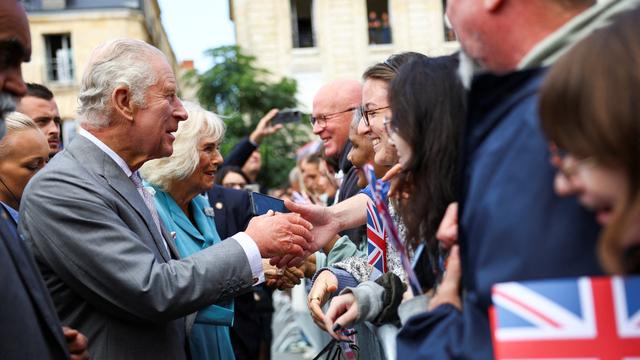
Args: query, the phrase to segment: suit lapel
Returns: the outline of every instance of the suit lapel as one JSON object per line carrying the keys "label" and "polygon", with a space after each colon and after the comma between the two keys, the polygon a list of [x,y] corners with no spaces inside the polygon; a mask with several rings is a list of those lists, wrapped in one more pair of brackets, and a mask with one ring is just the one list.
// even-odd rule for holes
{"label": "suit lapel", "polygon": [[62,335],[61,326],[56,311],[48,294],[48,290],[40,277],[38,269],[27,247],[19,237],[14,229],[10,226],[9,221],[12,221],[4,209],[0,209],[0,234],[15,265],[15,267],[24,285],[24,289],[29,295],[32,300],[34,309],[41,319],[64,352],[66,353],[66,342]]}
{"label": "suit lapel", "polygon": [[176,225],[183,231],[187,233],[192,237],[198,239],[203,242],[205,242],[205,239],[199,231],[195,227],[195,226],[183,212],[176,206],[171,209],[172,214],[172,218],[173,218]]}
{"label": "suit lapel", "polygon": [[133,183],[126,175],[122,169],[105,153],[94,144],[82,136],[78,136],[73,142],[69,149],[75,157],[81,159],[89,157],[93,157],[86,166],[92,169],[99,175],[103,177],[112,189],[118,193],[136,212],[145,224],[151,234],[157,248],[162,257],[166,261],[172,260],[164,244],[163,234],[159,233],[149,209]]}
{"label": "suit lapel", "polygon": [[105,156],[104,163],[105,174],[105,179],[114,190],[119,193],[140,216],[150,232],[157,247],[165,261],[169,261],[171,259],[165,247],[163,235],[159,233],[149,209],[145,203],[142,197],[131,180],[126,175],[108,156]]}
{"label": "suit lapel", "polygon": [[170,251],[170,255],[172,259],[180,259],[180,257],[179,253],[175,244],[175,240],[172,235],[168,232],[161,220],[160,224],[161,229],[163,238],[165,239],[167,244]]}
{"label": "suit lapel", "polygon": [[[166,215],[170,218],[174,225],[184,232],[188,233],[191,237],[199,239],[203,242],[205,242],[204,237],[195,229],[193,225],[172,197],[166,192],[157,192],[156,195],[158,201],[159,199],[162,203],[164,208],[168,210]],[[176,255],[178,252],[176,249]]]}

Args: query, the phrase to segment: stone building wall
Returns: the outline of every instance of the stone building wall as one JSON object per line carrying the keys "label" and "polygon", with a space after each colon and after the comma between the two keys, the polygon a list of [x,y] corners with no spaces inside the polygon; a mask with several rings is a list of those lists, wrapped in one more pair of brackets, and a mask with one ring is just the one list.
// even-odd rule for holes
{"label": "stone building wall", "polygon": [[[132,38],[142,40],[152,44],[164,52],[176,72],[178,68],[175,57],[160,21],[160,11],[156,0],[144,0],[140,8],[127,8],[121,7],[86,9],[58,9],[54,11],[29,11],[28,15],[32,40],[32,55],[30,63],[24,63],[22,68],[25,81],[46,84],[54,93],[62,118],[66,120],[76,118],[77,98],[80,81],[90,53],[98,45],[113,38]],[[70,38],[72,74],[72,81],[52,81],[47,74],[51,65],[47,63],[47,53],[45,35],[69,34]]]}
{"label": "stone building wall", "polygon": [[392,39],[392,44],[369,45],[369,41],[366,0],[312,0],[312,20],[314,31],[315,47],[293,48],[291,0],[231,0],[231,14],[235,25],[237,43],[248,52],[257,57],[259,65],[271,71],[273,77],[288,76],[298,80],[300,101],[307,110],[311,110],[311,100],[316,90],[324,83],[332,79],[344,77],[359,78],[367,67],[395,53],[407,51],[415,51],[431,55],[450,54],[458,49],[458,43],[444,40],[443,0],[388,0]]}

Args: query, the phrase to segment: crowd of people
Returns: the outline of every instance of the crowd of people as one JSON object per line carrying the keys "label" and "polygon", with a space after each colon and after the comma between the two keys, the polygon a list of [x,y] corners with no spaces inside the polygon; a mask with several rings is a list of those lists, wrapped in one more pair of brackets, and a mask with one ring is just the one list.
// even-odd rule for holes
{"label": "crowd of people", "polygon": [[[25,83],[19,67],[30,58],[31,41],[26,13],[18,0],[0,2],[0,224],[1,333],[0,356],[4,359],[269,359],[271,347],[272,292],[308,282],[306,306],[317,329],[331,336],[335,347],[364,359],[490,359],[494,356],[489,319],[492,286],[501,282],[615,274],[640,274],[640,119],[640,0],[448,1],[447,15],[461,45],[460,54],[432,57],[413,52],[398,53],[364,70],[361,79],[337,79],[317,89],[310,118],[313,132],[321,142],[319,150],[301,154],[285,188],[268,190],[256,181],[261,170],[260,142],[284,127],[270,123],[279,111],[272,108],[224,159],[219,151],[226,127],[215,113],[177,97],[177,81],[165,56],[156,48],[138,40],[115,39],[94,48],[80,85],[77,137],[61,150],[59,112],[52,92],[41,84]],[[248,189],[282,198],[289,212],[253,213]]]}

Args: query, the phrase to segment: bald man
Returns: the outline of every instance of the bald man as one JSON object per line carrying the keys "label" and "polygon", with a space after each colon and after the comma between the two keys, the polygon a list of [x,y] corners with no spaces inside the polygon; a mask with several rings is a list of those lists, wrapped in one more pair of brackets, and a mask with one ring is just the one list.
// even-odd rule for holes
{"label": "bald man", "polygon": [[[338,159],[339,175],[343,178],[338,192],[337,203],[357,194],[360,190],[357,184],[358,180],[356,170],[347,158],[349,152],[351,148],[351,144],[348,138],[350,125],[356,110],[361,101],[362,89],[359,81],[352,79],[339,79],[326,84],[318,90],[313,100],[313,111],[311,120],[314,134],[318,135],[323,141],[325,156]],[[345,231],[343,234],[349,236],[351,240],[358,244],[365,233],[358,228]]]}

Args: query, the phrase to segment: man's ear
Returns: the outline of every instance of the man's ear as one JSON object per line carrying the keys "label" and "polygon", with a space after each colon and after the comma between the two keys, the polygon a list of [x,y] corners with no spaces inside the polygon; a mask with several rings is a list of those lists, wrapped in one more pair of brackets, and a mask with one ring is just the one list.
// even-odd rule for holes
{"label": "man's ear", "polygon": [[123,86],[119,86],[113,91],[112,96],[112,101],[114,109],[121,117],[129,121],[133,121],[134,108],[134,104],[132,100],[132,94],[130,89]]}
{"label": "man's ear", "polygon": [[505,2],[502,0],[484,0],[483,4],[485,9],[486,10],[490,12],[494,12]]}

